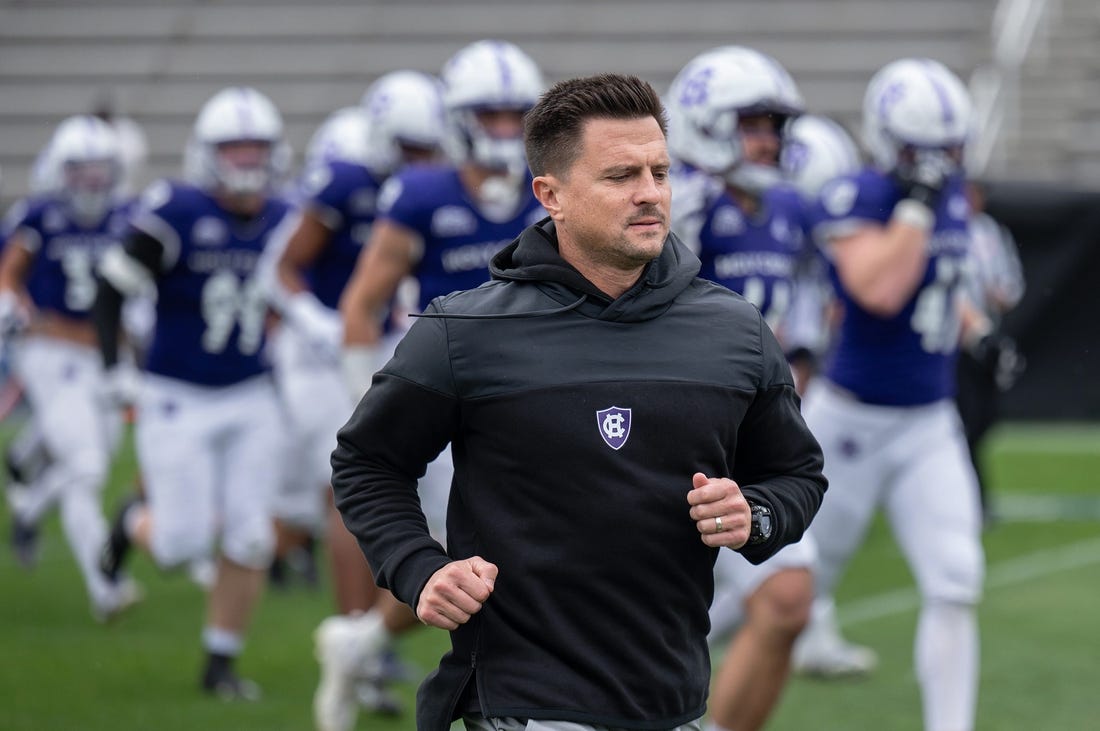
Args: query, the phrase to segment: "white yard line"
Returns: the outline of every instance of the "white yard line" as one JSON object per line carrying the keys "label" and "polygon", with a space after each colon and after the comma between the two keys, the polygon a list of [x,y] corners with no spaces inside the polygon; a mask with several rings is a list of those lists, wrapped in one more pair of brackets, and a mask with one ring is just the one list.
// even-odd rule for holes
{"label": "white yard line", "polygon": [[1073,495],[1045,494],[1039,492],[998,494],[994,492],[990,497],[994,517],[998,520],[1009,522],[1043,522],[1100,520],[1100,495],[1080,494]]}
{"label": "white yard line", "polygon": [[[1014,586],[1062,571],[1067,571],[1100,564],[1100,538],[1092,538],[1056,548],[1045,549],[994,564],[988,567],[985,584],[986,591]],[[838,615],[841,626],[849,626],[917,610],[921,600],[915,589],[908,588],[887,592],[844,604],[838,607]]]}

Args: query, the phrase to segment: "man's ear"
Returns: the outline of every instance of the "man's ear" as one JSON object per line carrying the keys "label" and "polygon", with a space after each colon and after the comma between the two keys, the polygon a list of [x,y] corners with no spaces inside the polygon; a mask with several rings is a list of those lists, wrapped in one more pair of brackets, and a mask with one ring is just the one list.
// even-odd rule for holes
{"label": "man's ear", "polygon": [[552,218],[556,220],[560,215],[561,208],[558,196],[559,180],[553,175],[536,176],[532,182],[532,189],[536,198],[542,206]]}

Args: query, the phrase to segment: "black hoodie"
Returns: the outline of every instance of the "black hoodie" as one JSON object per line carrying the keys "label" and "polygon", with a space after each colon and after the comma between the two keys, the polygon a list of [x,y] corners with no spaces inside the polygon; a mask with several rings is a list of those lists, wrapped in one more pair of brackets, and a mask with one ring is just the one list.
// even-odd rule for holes
{"label": "black hoodie", "polygon": [[[333,481],[337,505],[372,565],[377,582],[414,607],[428,578],[450,560],[479,555],[500,568],[492,596],[470,622],[451,633],[453,648],[421,688],[418,700],[418,729],[447,731],[471,676],[482,715],[562,720],[625,729],[669,729],[704,715],[709,680],[708,616],[716,551],[702,544],[686,499],[694,472],[736,479],[747,499],[770,506],[776,527],[770,541],[740,550],[754,564],[801,537],[825,493],[821,451],[801,418],[789,368],[757,309],[725,288],[698,278],[699,260],[672,235],[632,289],[612,301],[561,258],[549,219],[529,228],[493,258],[491,283],[436,299],[408,333],[338,436]],[[416,480],[447,443],[451,443],[455,469],[448,512],[448,552],[430,538],[417,496]]]}

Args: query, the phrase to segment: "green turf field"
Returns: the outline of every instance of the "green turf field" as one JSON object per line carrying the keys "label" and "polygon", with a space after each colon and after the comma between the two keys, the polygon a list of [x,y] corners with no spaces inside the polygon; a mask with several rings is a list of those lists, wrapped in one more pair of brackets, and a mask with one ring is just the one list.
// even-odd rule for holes
{"label": "green turf field", "polygon": [[[241,731],[306,731],[311,728],[310,703],[317,673],[311,647],[311,630],[331,609],[328,594],[299,588],[266,595],[240,668],[264,687],[265,699],[254,705],[225,705],[197,692],[202,595],[185,577],[160,575],[143,556],[133,565],[149,596],[144,603],[108,627],[92,622],[75,567],[61,536],[56,515],[47,521],[41,561],[32,573],[17,567],[7,547],[7,507],[0,507],[0,648],[0,731]],[[997,519],[984,536],[988,562],[986,597],[981,611],[982,665],[979,730],[1096,729],[1100,712],[1096,697],[1100,612],[1100,425],[1037,426],[999,428],[986,451]],[[877,523],[839,590],[839,614],[848,637],[876,648],[882,665],[869,680],[828,683],[795,678],[769,728],[781,731],[831,730],[918,731],[922,727],[910,652],[917,607],[908,573],[883,525]],[[425,631],[402,642],[403,654],[423,670],[430,669],[445,643],[442,634]],[[129,451],[121,456],[106,501],[111,506],[134,473]],[[394,731],[415,728],[410,714],[397,720],[361,716],[358,728]],[[412,683],[401,690],[410,705],[415,689]]]}

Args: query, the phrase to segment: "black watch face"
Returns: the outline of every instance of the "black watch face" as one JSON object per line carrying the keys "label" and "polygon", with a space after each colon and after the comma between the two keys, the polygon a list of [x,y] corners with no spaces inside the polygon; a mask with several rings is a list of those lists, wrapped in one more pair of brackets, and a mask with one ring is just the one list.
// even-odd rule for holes
{"label": "black watch face", "polygon": [[750,542],[757,543],[768,540],[772,533],[772,517],[769,510],[760,506],[753,506],[752,515],[752,528],[750,534]]}

